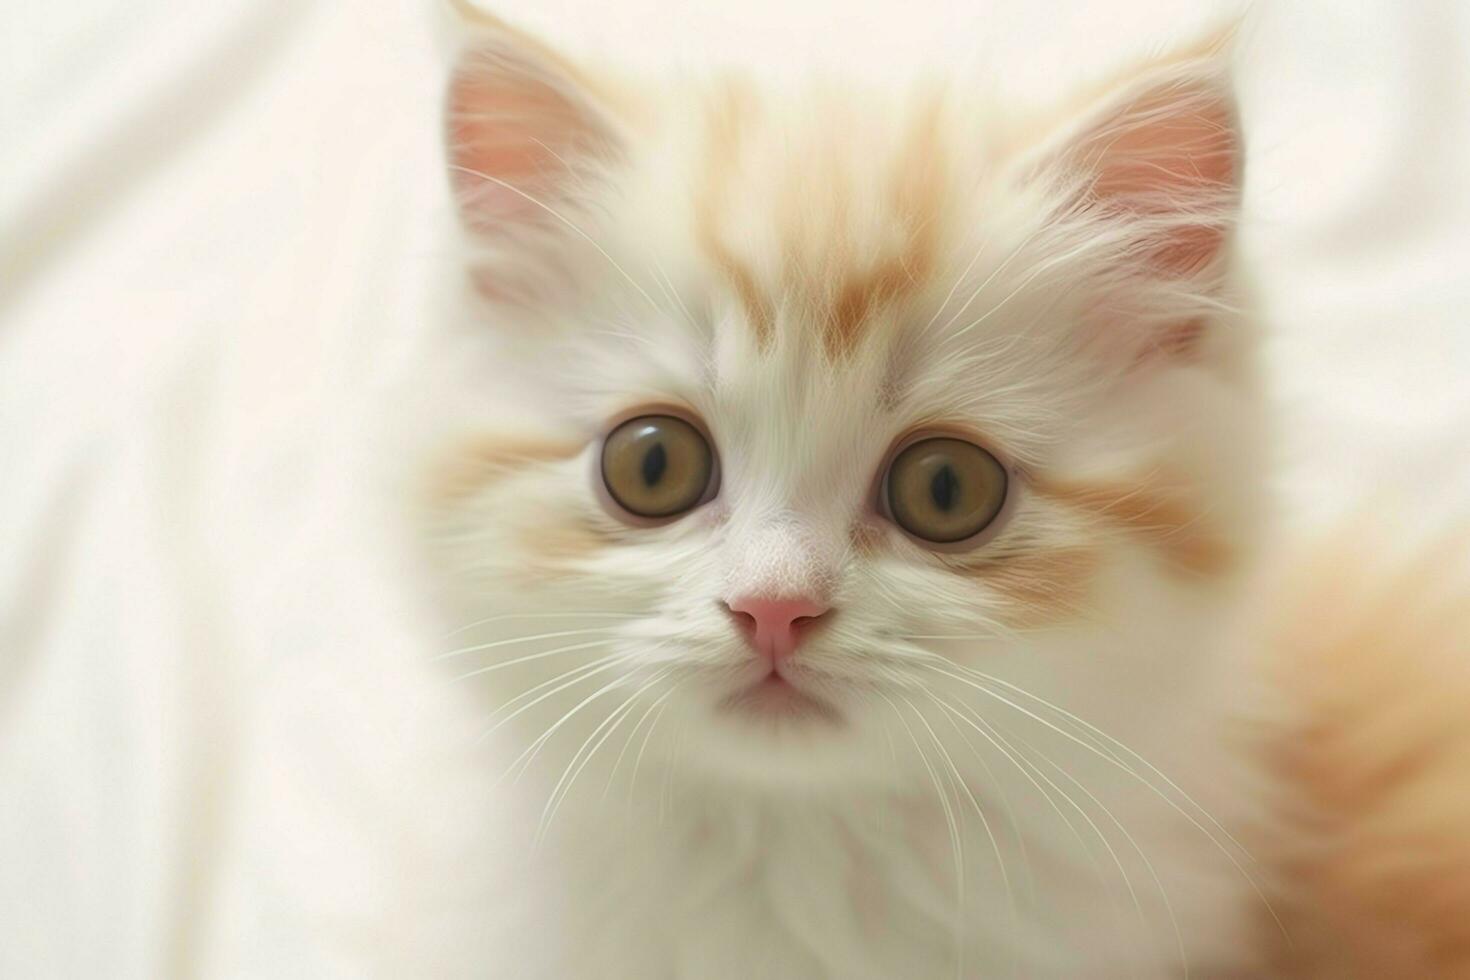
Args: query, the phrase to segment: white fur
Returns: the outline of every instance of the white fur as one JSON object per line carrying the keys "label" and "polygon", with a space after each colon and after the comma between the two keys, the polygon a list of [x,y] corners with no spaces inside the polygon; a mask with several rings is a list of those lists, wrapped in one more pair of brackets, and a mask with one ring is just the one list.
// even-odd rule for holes
{"label": "white fur", "polygon": [[[462,872],[497,895],[465,954],[475,975],[530,977],[723,977],[1172,976],[1251,969],[1262,909],[1249,857],[1226,837],[1257,816],[1247,763],[1227,739],[1229,715],[1243,693],[1227,628],[1239,578],[1192,582],[1167,569],[1148,543],[1095,525],[1017,482],[1010,521],[986,549],[1103,543],[1106,560],[1083,615],[1037,629],[1009,629],[1003,600],[890,528],[871,555],[853,547],[852,528],[870,510],[878,465],[896,437],[934,419],[971,425],[1022,470],[1093,480],[1168,465],[1205,487],[1208,513],[1247,554],[1258,519],[1259,430],[1246,318],[1219,312],[1241,295],[1109,279],[1137,230],[1056,214],[1060,183],[1026,182],[988,158],[1000,119],[968,106],[945,121],[966,178],[946,200],[967,215],[945,241],[944,272],[918,305],[924,332],[879,323],[851,358],[828,367],[798,304],[779,307],[773,348],[759,352],[751,326],[700,255],[689,187],[698,177],[695,97],[669,96],[612,176],[553,201],[560,218],[519,247],[511,227],[476,267],[545,278],[534,303],[499,306],[466,289],[462,328],[502,332],[493,353],[466,375],[516,409],[494,424],[505,436],[584,440],[578,459],[517,465],[433,518],[433,554],[449,585],[453,639],[441,672],[484,712],[483,779],[495,788],[491,853]],[[712,434],[723,472],[718,499],[686,518],[657,528],[626,528],[604,510],[594,489],[597,435],[617,411],[671,401],[698,413]],[[842,726],[765,724],[718,710],[719,701],[759,675],[718,602],[740,593],[823,590],[838,614],[798,655],[806,683],[842,713]],[[1103,281],[1161,321],[1215,307],[1198,361],[1131,370],[1137,337],[1097,349],[1077,339],[1085,299]],[[778,173],[819,150],[816,118],[795,102],[748,147],[756,174]],[[755,177],[731,234],[751,254],[774,260],[770,205]],[[837,146],[855,161],[902,137],[894,106],[869,107],[865,133]],[[580,526],[611,542],[564,558],[536,543]],[[873,212],[871,240],[894,233]],[[994,679],[967,683],[965,667]]]}

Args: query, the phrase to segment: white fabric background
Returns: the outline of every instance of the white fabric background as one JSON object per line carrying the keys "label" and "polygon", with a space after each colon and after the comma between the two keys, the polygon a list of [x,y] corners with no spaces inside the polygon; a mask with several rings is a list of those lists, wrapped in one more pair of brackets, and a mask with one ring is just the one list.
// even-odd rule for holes
{"label": "white fabric background", "polygon": [[[422,652],[425,628],[398,597],[382,517],[361,497],[363,422],[383,392],[411,377],[447,213],[435,118],[445,61],[437,13],[430,1],[219,0],[209,3],[9,0],[0,16],[0,976],[170,976],[221,963],[206,948],[225,913],[247,923],[261,910],[210,901],[251,791],[239,774],[271,746],[258,726],[262,703],[297,705],[297,735],[330,744],[379,720],[331,721],[333,654],[351,649],[362,680],[373,663]],[[1470,498],[1470,385],[1470,4],[1263,0],[1246,30],[1240,84],[1250,148],[1244,252],[1262,286],[1273,389],[1281,405],[1283,484],[1298,522],[1318,523],[1366,500],[1458,505]],[[1141,0],[1087,5],[1032,0],[677,4],[669,0],[509,0],[498,8],[570,47],[650,64],[732,58],[773,69],[808,58],[876,66],[950,61],[997,70],[1021,93],[1039,94],[1198,23],[1201,8]],[[333,790],[306,761],[298,779]]]}

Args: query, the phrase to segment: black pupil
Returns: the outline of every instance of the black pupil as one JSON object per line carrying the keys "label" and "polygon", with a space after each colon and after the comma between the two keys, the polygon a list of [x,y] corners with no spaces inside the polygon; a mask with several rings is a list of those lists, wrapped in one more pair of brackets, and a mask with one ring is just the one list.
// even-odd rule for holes
{"label": "black pupil", "polygon": [[959,495],[959,481],[950,465],[944,464],[934,475],[931,480],[930,491],[932,500],[941,511],[949,511],[955,504]]}
{"label": "black pupil", "polygon": [[642,460],[641,473],[645,486],[651,488],[659,482],[667,469],[667,453],[662,443],[656,443],[646,454]]}

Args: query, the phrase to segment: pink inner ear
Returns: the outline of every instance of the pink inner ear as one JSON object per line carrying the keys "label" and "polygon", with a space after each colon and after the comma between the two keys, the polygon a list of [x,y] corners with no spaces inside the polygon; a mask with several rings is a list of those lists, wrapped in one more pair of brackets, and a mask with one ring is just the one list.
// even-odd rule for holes
{"label": "pink inner ear", "polygon": [[546,212],[533,201],[554,206],[549,200],[572,178],[572,164],[606,139],[589,106],[575,95],[571,81],[517,53],[497,50],[473,52],[460,64],[451,82],[447,111],[447,130],[452,182],[468,224],[481,231],[506,223],[534,219]]}
{"label": "pink inner ear", "polygon": [[1158,270],[1168,276],[1185,276],[1205,266],[1219,253],[1225,238],[1220,209],[1233,206],[1237,195],[1239,144],[1232,101],[1223,87],[1206,81],[1191,80],[1164,85],[1147,92],[1090,132],[1080,141],[1078,157],[1098,175],[1089,192],[1094,199],[1134,214],[1179,219],[1167,222],[1154,255]]}

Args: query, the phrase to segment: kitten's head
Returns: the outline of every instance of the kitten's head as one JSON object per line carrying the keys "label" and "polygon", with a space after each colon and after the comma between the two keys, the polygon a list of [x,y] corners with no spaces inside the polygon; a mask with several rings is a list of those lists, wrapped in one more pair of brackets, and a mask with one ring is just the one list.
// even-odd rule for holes
{"label": "kitten's head", "polygon": [[467,271],[479,329],[499,333],[504,383],[519,386],[517,417],[455,444],[435,497],[457,581],[496,633],[479,651],[506,718],[557,720],[570,708],[628,731],[656,716],[655,750],[718,773],[895,782],[924,776],[889,761],[891,739],[945,703],[962,712],[977,699],[968,670],[1000,671],[1044,695],[1081,683],[1113,698],[1158,664],[1191,656],[1175,642],[1204,615],[1241,555],[1255,458],[1246,338],[1232,305],[1225,255],[1240,182],[1241,142],[1218,43],[1159,58],[1041,117],[1012,118],[956,83],[866,88],[823,83],[777,94],[734,76],[641,86],[595,75],[501,25],[485,23],[454,72],[447,105],[450,174],[472,250]]}

